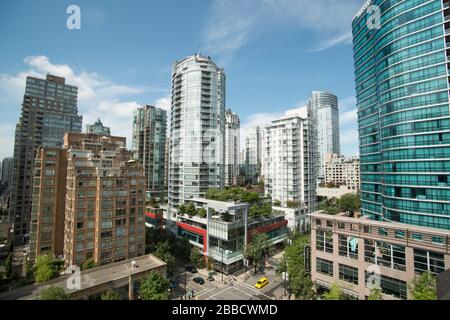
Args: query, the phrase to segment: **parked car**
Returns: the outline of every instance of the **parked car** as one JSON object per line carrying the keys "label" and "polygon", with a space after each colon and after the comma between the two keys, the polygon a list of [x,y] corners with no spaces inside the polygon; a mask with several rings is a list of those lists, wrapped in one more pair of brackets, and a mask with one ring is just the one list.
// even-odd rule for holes
{"label": "parked car", "polygon": [[204,279],[200,277],[197,277],[193,279],[193,282],[197,284],[201,285],[205,284],[205,280]]}
{"label": "parked car", "polygon": [[256,282],[255,286],[257,289],[261,289],[267,285],[269,284],[269,282],[268,278],[262,277],[264,278],[259,279],[257,283]]}

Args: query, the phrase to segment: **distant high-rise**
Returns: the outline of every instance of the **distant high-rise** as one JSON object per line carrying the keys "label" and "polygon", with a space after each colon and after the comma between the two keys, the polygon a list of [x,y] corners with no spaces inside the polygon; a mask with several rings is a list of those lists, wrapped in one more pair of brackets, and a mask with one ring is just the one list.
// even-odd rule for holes
{"label": "distant high-rise", "polygon": [[304,206],[310,214],[315,210],[316,188],[316,176],[317,166],[316,162],[317,152],[314,122],[313,115],[310,111],[305,114],[288,114],[281,118],[272,122],[262,130],[262,145],[263,149],[262,164],[262,174],[264,178],[266,194],[271,196],[274,201],[280,201],[284,207],[290,203],[297,203],[298,208]]}
{"label": "distant high-rise", "polygon": [[325,184],[335,184],[336,186],[345,185],[349,190],[356,191],[360,189],[360,177],[359,160],[357,157],[353,157],[347,158],[341,155],[333,154],[327,154],[325,158]]}
{"label": "distant high-rise", "polygon": [[135,154],[135,159],[141,161],[144,167],[144,173],[146,177],[146,184],[147,190],[152,196],[164,198],[164,189],[165,151],[167,112],[162,109],[147,105],[147,106],[137,108],[134,112],[133,119],[133,135],[132,148]]}
{"label": "distant high-rise", "polygon": [[168,221],[175,216],[177,207],[188,199],[196,197],[204,197],[206,192],[210,188],[222,188],[224,184],[224,144],[225,122],[225,85],[226,79],[224,70],[216,65],[210,58],[197,54],[175,62],[172,71],[172,94],[171,117],[170,150],[169,177],[169,210]]}
{"label": "distant high-rise", "polygon": [[169,154],[170,142],[170,138],[166,136],[165,142],[165,146],[164,165],[164,190],[166,194],[168,190],[168,186],[169,168]]}
{"label": "distant high-rise", "polygon": [[409,1],[395,2],[386,2],[382,7],[380,29],[373,28],[369,8],[370,3],[378,5],[379,1],[369,1],[353,20],[354,65],[355,69],[360,149],[362,213],[374,219],[394,221],[413,225],[445,229],[450,230],[450,133],[449,83],[450,77],[448,59],[450,47],[449,22],[449,2],[445,0],[427,1]]}
{"label": "distant high-rise", "polygon": [[340,154],[340,144],[339,119],[338,98],[333,94],[329,92],[313,91],[309,101],[309,105],[317,121],[317,143],[319,159],[318,164],[318,178],[322,183],[325,178],[325,155],[331,153]]}
{"label": "distant high-rise", "polygon": [[230,110],[227,110],[225,114],[225,185],[229,186],[233,184],[233,178],[239,175],[240,137],[240,120],[238,115]]}
{"label": "distant high-rise", "polygon": [[247,180],[252,183],[257,183],[261,175],[261,171],[262,157],[261,153],[262,147],[262,128],[258,126],[246,128],[245,135],[245,144],[246,142],[245,151],[245,167]]}
{"label": "distant high-rise", "polygon": [[110,136],[111,134],[110,128],[103,125],[103,124],[99,118],[94,124],[87,124],[86,127],[86,133],[91,134],[96,134],[106,136]]}
{"label": "distant high-rise", "polygon": [[12,185],[12,213],[15,217],[15,235],[19,237],[25,235],[29,232],[29,225],[32,201],[33,167],[35,154],[39,147],[43,146],[54,147],[61,147],[63,143],[63,135],[68,132],[81,132],[82,126],[82,117],[78,115],[77,104],[78,87],[65,84],[66,79],[48,74],[45,80],[33,77],[27,77],[24,97],[20,117],[16,127],[14,151],[14,169]]}
{"label": "distant high-rise", "polygon": [[3,185],[10,186],[10,185],[12,181],[14,165],[14,158],[10,157],[6,158],[4,158],[2,162],[1,177],[1,182]]}

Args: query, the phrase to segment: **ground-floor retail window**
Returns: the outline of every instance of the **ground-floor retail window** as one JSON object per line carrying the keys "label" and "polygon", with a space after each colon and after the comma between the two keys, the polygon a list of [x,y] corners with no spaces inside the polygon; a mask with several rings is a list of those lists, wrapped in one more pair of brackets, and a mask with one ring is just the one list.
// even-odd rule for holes
{"label": "ground-floor retail window", "polygon": [[333,263],[332,261],[324,260],[326,259],[317,258],[316,263],[316,271],[319,273],[321,273],[329,276],[333,276]]}
{"label": "ground-floor retail window", "polygon": [[372,273],[366,271],[365,274],[366,288],[368,283],[372,283],[371,278],[376,282],[380,284],[380,288],[384,294],[393,296],[400,299],[407,299],[407,286],[406,282],[396,279],[385,276]]}

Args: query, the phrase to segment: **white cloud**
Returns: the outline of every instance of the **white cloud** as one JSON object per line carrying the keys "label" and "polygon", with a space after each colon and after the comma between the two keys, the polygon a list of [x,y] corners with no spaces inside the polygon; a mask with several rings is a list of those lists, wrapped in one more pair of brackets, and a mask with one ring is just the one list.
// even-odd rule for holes
{"label": "white cloud", "polygon": [[350,96],[339,101],[340,121],[340,125],[341,127],[350,126],[356,126],[358,118],[356,106],[356,97],[354,96]]}
{"label": "white cloud", "polygon": [[294,26],[313,33],[318,42],[312,51],[321,51],[342,44],[347,44],[351,42],[351,23],[353,16],[362,5],[360,0],[349,0],[343,1],[325,0],[216,0],[210,9],[210,16],[203,33],[204,49],[211,54],[218,54],[225,63],[231,59],[235,53],[249,41],[259,36],[263,31],[282,25]]}
{"label": "white cloud", "polygon": [[352,124],[356,126],[358,118],[357,113],[357,109],[354,109],[352,110],[340,113],[340,116],[339,121],[341,126]]}
{"label": "white cloud", "polygon": [[347,32],[349,33],[340,34],[334,37],[321,41],[318,46],[307,51],[312,52],[318,52],[323,51],[341,44],[348,44],[352,43],[352,36],[351,32]]}
{"label": "white cloud", "polygon": [[171,97],[170,93],[165,96],[156,100],[155,105],[157,107],[167,111],[169,114],[171,110]]}
{"label": "white cloud", "polygon": [[345,149],[354,148],[358,148],[359,144],[358,136],[358,132],[357,128],[350,128],[342,131],[340,136],[341,142],[341,146]]}
{"label": "white cloud", "polygon": [[[0,73],[0,96],[4,96],[3,100],[15,101],[15,105],[20,105],[20,101],[25,89],[26,78],[28,75],[43,78],[49,73],[55,75],[65,78],[67,83],[78,87],[78,107],[79,113],[83,115],[83,125],[93,123],[97,118],[101,118],[104,125],[111,127],[112,134],[127,137],[128,145],[131,146],[132,122],[133,111],[140,105],[132,96],[149,92],[156,93],[165,93],[169,90],[162,88],[147,86],[129,86],[115,83],[103,77],[98,74],[85,71],[78,71],[66,64],[56,64],[51,62],[47,56],[28,56],[24,60],[28,70],[19,72],[13,75]],[[0,150],[0,154],[12,154],[12,142],[14,138],[14,129],[6,126],[5,129],[9,134],[2,135]],[[167,96],[157,100],[156,104],[167,106]]]}
{"label": "white cloud", "polygon": [[339,100],[339,108],[341,112],[343,111],[347,111],[356,107],[357,99],[356,101],[356,96],[352,96],[342,99]]}

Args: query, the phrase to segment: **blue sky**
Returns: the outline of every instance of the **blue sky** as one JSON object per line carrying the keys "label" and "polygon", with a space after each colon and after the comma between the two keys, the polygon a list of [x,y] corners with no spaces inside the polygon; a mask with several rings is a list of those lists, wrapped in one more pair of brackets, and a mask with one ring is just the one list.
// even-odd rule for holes
{"label": "blue sky", "polygon": [[[360,0],[170,0],[161,1],[137,0],[121,1],[117,0],[71,1],[41,0],[35,1],[0,1],[0,159],[12,155],[15,124],[19,116],[26,75],[42,76],[48,72],[66,77],[68,83],[79,86],[79,111],[83,116],[83,126],[99,117],[110,127],[115,135],[131,136],[131,117],[133,109],[139,105],[152,104],[170,110],[170,75],[172,62],[197,52],[211,56],[214,61],[225,68],[227,76],[227,106],[240,115],[242,127],[265,123],[281,115],[286,111],[303,105],[313,90],[328,90],[338,95],[341,103],[341,147],[343,154],[358,154],[353,66],[351,40],[351,20],[364,1]],[[73,3],[81,8],[81,30],[69,30],[66,26],[67,17],[66,8]]]}

